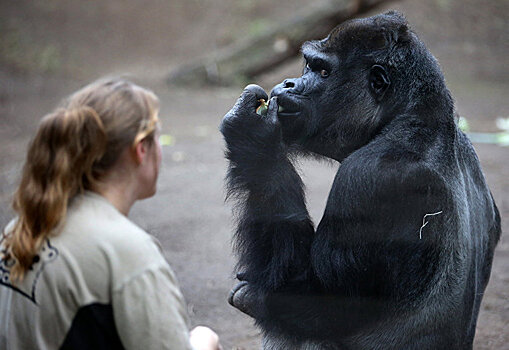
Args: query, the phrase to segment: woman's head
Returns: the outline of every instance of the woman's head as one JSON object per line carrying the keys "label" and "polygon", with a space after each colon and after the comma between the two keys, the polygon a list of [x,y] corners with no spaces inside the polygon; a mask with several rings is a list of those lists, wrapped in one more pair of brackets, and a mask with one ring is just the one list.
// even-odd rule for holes
{"label": "woman's head", "polygon": [[143,140],[153,141],[157,125],[157,115],[159,107],[158,99],[154,93],[125,80],[115,79],[111,80],[101,80],[93,83],[76,92],[63,102],[63,109],[70,112],[89,109],[97,115],[101,121],[106,140],[103,150],[92,166],[93,176],[97,178],[113,166],[124,149],[129,146],[135,147],[136,144]]}
{"label": "woman's head", "polygon": [[[74,196],[85,189],[93,189],[114,168],[123,154],[131,151],[135,154],[141,142],[149,148],[156,142],[158,100],[154,93],[125,80],[119,79],[110,79],[95,82],[72,94],[54,111],[43,118],[29,147],[21,181],[14,197],[13,206],[18,215],[13,231],[8,233],[4,241],[8,258],[14,258],[15,264],[10,274],[15,278],[21,278],[30,266],[41,244],[48,235],[65,218],[68,201]],[[139,177],[141,182],[147,182],[146,187],[157,178],[158,159],[154,159],[150,166],[155,169],[145,169]],[[146,191],[140,195],[147,197],[155,193],[155,189]]]}

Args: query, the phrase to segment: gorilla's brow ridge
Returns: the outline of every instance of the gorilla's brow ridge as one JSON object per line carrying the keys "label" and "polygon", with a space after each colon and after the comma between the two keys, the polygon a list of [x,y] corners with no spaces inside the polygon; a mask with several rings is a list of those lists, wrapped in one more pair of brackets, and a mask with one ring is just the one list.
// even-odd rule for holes
{"label": "gorilla's brow ridge", "polygon": [[302,47],[302,54],[304,58],[307,62],[316,66],[320,65],[328,67],[331,65],[330,59],[331,61],[331,59],[330,55],[320,51],[315,45],[307,45]]}

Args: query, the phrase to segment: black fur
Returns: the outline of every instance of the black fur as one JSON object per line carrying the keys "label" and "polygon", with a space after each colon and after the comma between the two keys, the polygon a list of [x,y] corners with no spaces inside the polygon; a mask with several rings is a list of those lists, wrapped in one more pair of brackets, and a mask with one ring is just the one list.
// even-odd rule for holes
{"label": "black fur", "polygon": [[[268,98],[261,88],[249,85],[221,124],[230,163],[227,179],[229,194],[237,199],[238,221],[236,240],[242,284],[232,292],[230,302],[253,317],[265,333],[265,349],[471,349],[480,302],[489,278],[494,249],[500,235],[500,218],[470,142],[454,123],[454,105],[437,62],[413,32],[399,13],[390,12],[369,18],[353,20],[339,26],[324,40],[304,43],[302,51],[308,64],[300,78],[286,80],[274,87],[267,117],[255,113],[259,98]],[[292,157],[301,154],[318,154],[341,162],[321,221],[315,232],[306,207],[302,181],[292,165]],[[278,113],[278,105],[285,109]]]}

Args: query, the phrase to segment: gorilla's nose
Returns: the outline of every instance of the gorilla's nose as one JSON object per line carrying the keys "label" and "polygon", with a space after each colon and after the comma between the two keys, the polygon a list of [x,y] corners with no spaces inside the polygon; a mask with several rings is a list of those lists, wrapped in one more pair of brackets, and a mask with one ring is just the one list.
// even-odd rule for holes
{"label": "gorilla's nose", "polygon": [[300,94],[302,94],[304,85],[303,84],[300,78],[293,78],[291,79],[286,79],[281,83],[275,86],[271,92],[271,96],[275,96],[279,95],[283,93]]}
{"label": "gorilla's nose", "polygon": [[293,88],[295,87],[295,83],[290,79],[285,79],[283,83],[283,87],[286,89]]}
{"label": "gorilla's nose", "polygon": [[291,79],[285,79],[283,83],[284,89],[287,89],[288,91],[289,92],[297,94],[302,94],[304,90],[304,85],[301,78],[295,78]]}

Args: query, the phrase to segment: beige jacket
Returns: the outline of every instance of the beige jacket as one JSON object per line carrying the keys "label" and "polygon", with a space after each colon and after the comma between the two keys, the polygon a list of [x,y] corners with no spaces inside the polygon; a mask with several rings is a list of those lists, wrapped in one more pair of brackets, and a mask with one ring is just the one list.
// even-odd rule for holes
{"label": "beige jacket", "polygon": [[[0,261],[0,350],[73,348],[77,349],[190,349],[185,304],[174,274],[163,256],[157,241],[118,212],[105,198],[91,192],[76,197],[70,204],[66,220],[59,234],[47,240],[35,260],[34,264],[21,284],[15,285],[10,281],[10,261]],[[9,232],[11,224],[3,232]]]}

